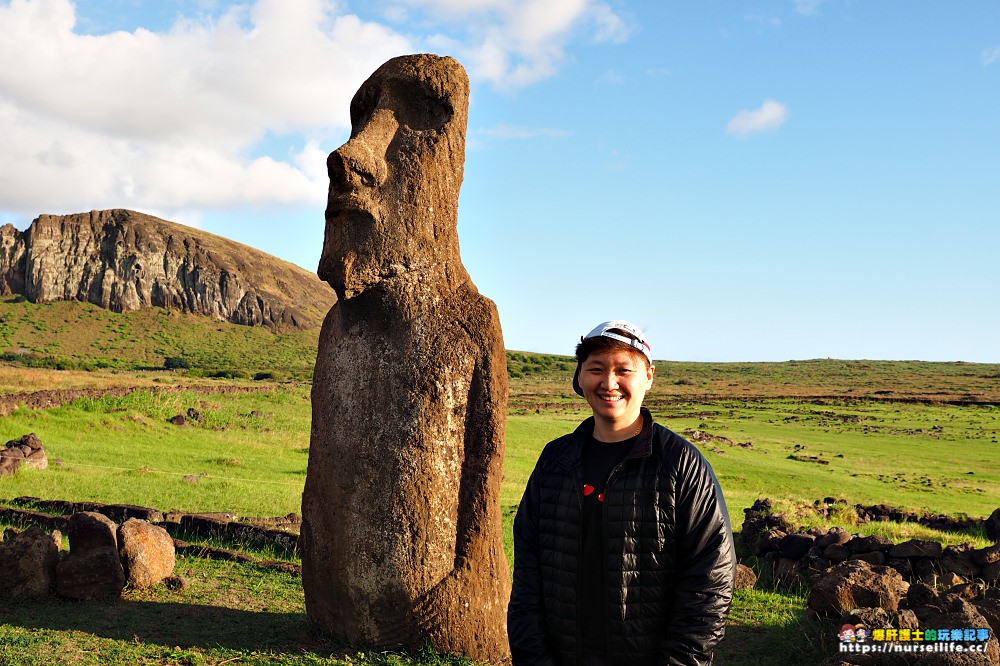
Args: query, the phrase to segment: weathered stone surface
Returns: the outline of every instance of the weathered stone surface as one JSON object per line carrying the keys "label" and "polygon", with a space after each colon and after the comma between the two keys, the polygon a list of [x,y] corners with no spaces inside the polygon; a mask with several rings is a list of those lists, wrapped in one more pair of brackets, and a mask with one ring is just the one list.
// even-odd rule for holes
{"label": "weathered stone surface", "polygon": [[389,60],[364,83],[352,101],[352,138],[328,157],[330,187],[319,275],[333,286],[339,298],[323,323],[312,392],[313,420],[300,541],[307,612],[321,626],[353,642],[384,646],[429,644],[443,652],[464,654],[481,661],[500,662],[508,658],[505,615],[510,583],[502,544],[499,490],[502,474],[507,385],[505,353],[495,304],[479,294],[461,262],[456,226],[459,187],[462,182],[469,87],[464,68],[450,58],[418,54]]}
{"label": "weathered stone surface", "polygon": [[862,560],[874,565],[884,565],[886,560],[885,553],[880,551],[869,551],[867,552],[863,552],[852,555],[849,559],[854,560]]}
{"label": "weathered stone surface", "polygon": [[319,324],[324,312],[336,300],[332,291],[308,271],[249,247],[212,234],[133,211],[117,209],[70,215],[40,215],[24,233],[6,224],[0,231],[0,293],[22,294],[33,302],[76,300],[90,302],[119,313],[157,306],[202,314],[241,324],[313,328]]}
{"label": "weathered stone surface", "polygon": [[745,565],[737,563],[736,570],[735,581],[734,586],[736,590],[744,590],[753,589],[757,582],[757,577],[753,569]]}
{"label": "weathered stone surface", "polygon": [[0,543],[0,598],[15,599],[25,597],[35,597],[47,595],[52,589],[55,579],[55,572],[61,540],[60,532],[50,535],[38,528],[31,528]]}
{"label": "weathered stone surface", "polygon": [[171,574],[175,565],[175,550],[172,538],[164,528],[153,525],[147,521],[133,518],[128,520],[118,528],[117,534],[119,547],[119,554],[128,584],[135,588],[152,587]]}
{"label": "weathered stone surface", "polygon": [[884,552],[889,550],[894,545],[892,541],[885,537],[880,535],[871,535],[869,536],[859,536],[852,539],[846,544],[852,553],[859,554],[873,552]]}
{"label": "weathered stone surface", "polygon": [[[988,622],[974,605],[956,595],[947,607],[942,609],[932,606],[927,606],[913,609],[922,628],[949,629],[986,628],[990,626]],[[991,666],[1000,663],[1000,646],[994,633],[989,639],[985,653],[946,653],[936,654],[921,658],[919,662],[920,666],[954,664]],[[961,657],[969,659],[952,660],[952,657]]]}
{"label": "weathered stone surface", "polygon": [[980,598],[976,598],[971,601],[978,611],[987,621],[994,635],[1000,635],[1000,599]]}
{"label": "weathered stone surface", "polygon": [[87,600],[120,594],[126,582],[118,551],[116,534],[118,525],[103,515],[95,512],[82,512],[71,515],[68,524],[70,553],[56,565],[56,590],[62,596],[74,599]]}
{"label": "weathered stone surface", "polygon": [[942,545],[938,542],[913,539],[892,546],[889,550],[889,557],[896,558],[927,557],[940,557],[943,551]]}
{"label": "weathered stone surface", "polygon": [[795,533],[788,535],[781,539],[777,546],[780,553],[785,557],[798,560],[803,557],[809,550],[816,539],[812,536],[804,533]]}
{"label": "weathered stone surface", "polygon": [[808,611],[821,616],[836,616],[850,609],[866,607],[880,607],[890,612],[898,609],[900,600],[906,592],[909,586],[896,571],[888,567],[876,566],[860,560],[849,560],[816,575],[811,580],[812,587],[807,604]]}
{"label": "weathered stone surface", "polygon": [[779,533],[783,536],[793,531],[783,514],[774,513],[770,500],[763,498],[755,501],[751,507],[744,509],[745,518],[741,530],[740,537],[744,544],[752,549],[756,555],[768,551],[760,549],[764,547],[770,547],[770,539],[760,540],[763,535]]}
{"label": "weathered stone surface", "polygon": [[823,553],[823,557],[835,562],[840,562],[850,557],[851,553],[845,543],[831,543],[824,548]]}
{"label": "weathered stone surface", "polygon": [[939,601],[938,594],[934,588],[924,583],[919,582],[910,585],[906,597],[906,606],[911,609],[923,606],[934,605],[938,605]]}
{"label": "weathered stone surface", "polygon": [[0,477],[13,475],[21,466],[43,470],[48,467],[48,459],[41,442],[35,433],[29,433],[18,439],[8,441],[0,450]]}
{"label": "weathered stone surface", "polygon": [[970,544],[965,544],[949,546],[944,549],[940,564],[944,573],[953,573],[966,578],[971,578],[977,576],[979,572],[972,560],[974,550]]}
{"label": "weathered stone surface", "polygon": [[971,550],[971,556],[972,560],[976,565],[985,566],[1000,562],[1000,544],[996,544],[986,548]]}
{"label": "weathered stone surface", "polygon": [[852,538],[851,534],[841,527],[835,526],[830,528],[827,533],[817,538],[814,545],[819,548],[824,549],[828,546],[834,544],[844,544]]}

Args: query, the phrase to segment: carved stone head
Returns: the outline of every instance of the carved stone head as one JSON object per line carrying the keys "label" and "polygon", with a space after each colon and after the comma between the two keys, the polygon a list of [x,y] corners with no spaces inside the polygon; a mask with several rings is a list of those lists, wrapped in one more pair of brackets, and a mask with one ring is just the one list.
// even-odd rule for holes
{"label": "carved stone head", "polygon": [[328,157],[329,188],[324,245],[317,274],[335,289],[340,299],[349,299],[384,280],[406,275],[445,274],[450,263],[461,267],[456,226],[458,199],[463,173],[469,90],[468,78],[462,66],[452,58],[425,54],[397,57],[383,64],[358,90],[351,103],[352,138]]}

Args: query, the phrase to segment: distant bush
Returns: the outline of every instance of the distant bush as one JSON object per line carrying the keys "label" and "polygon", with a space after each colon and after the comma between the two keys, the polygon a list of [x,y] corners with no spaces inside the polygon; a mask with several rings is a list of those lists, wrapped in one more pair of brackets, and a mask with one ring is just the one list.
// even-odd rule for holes
{"label": "distant bush", "polygon": [[177,369],[190,369],[191,365],[189,361],[182,357],[166,357],[164,361],[163,367],[168,370]]}
{"label": "distant bush", "polygon": [[282,381],[287,378],[286,373],[278,371],[262,371],[260,372],[254,373],[253,378],[256,381],[264,381],[268,380],[275,381]]}
{"label": "distant bush", "polygon": [[211,372],[207,375],[209,378],[226,379],[248,379],[250,375],[246,371],[234,369],[227,369],[223,370],[219,370]]}

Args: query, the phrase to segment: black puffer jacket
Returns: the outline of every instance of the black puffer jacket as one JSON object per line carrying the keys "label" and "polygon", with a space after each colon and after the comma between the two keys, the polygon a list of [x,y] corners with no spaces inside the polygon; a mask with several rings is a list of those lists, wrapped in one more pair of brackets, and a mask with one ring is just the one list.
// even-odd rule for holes
{"label": "black puffer jacket", "polygon": [[[607,545],[607,581],[611,614],[608,627],[609,664],[630,666],[696,664],[711,664],[713,649],[722,637],[732,597],[735,563],[732,531],[721,490],[708,462],[688,441],[652,421],[650,413],[643,407],[644,426],[633,447],[607,481],[603,510]],[[581,547],[581,454],[584,441],[593,431],[592,417],[571,433],[546,445],[529,480],[514,522],[514,582],[508,614],[508,629],[514,666],[554,665],[569,666],[582,663],[577,618],[578,569]]]}

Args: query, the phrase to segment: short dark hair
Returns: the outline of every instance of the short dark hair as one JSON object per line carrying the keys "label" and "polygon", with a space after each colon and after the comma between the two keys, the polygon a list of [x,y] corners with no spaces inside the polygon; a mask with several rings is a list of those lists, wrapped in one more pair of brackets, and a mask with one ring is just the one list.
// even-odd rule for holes
{"label": "short dark hair", "polygon": [[[585,362],[590,355],[596,352],[603,352],[611,350],[624,351],[634,356],[640,357],[647,368],[651,367],[651,363],[644,353],[624,342],[605,336],[598,336],[590,338],[582,338],[580,343],[576,346],[575,355],[579,365]],[[625,330],[615,328],[609,331],[630,339],[636,339]]]}

